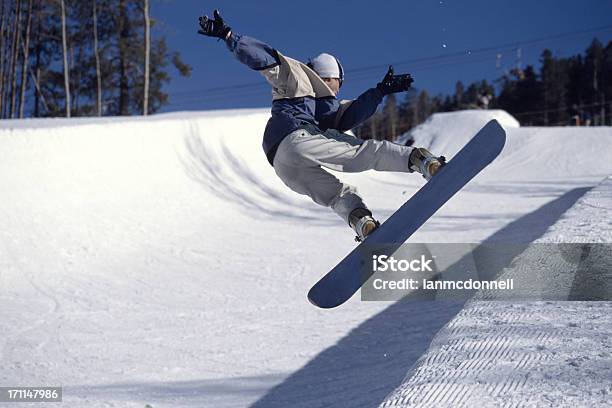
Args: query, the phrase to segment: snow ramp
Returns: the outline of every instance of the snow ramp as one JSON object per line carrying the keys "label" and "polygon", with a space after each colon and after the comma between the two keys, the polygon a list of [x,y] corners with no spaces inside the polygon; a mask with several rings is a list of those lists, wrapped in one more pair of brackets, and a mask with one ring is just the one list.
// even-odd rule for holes
{"label": "snow ramp", "polygon": [[410,131],[409,135],[415,139],[414,146],[425,146],[434,153],[452,158],[483,125],[493,119],[497,120],[507,132],[507,144],[501,155],[477,180],[488,180],[495,179],[501,181],[517,180],[524,181],[550,179],[575,178],[596,174],[600,179],[608,175],[610,171],[609,157],[612,151],[608,144],[612,129],[608,127],[521,127],[518,121],[507,112],[500,110],[469,110],[434,114],[427,121]]}
{"label": "snow ramp", "polygon": [[[424,352],[437,331],[458,312],[435,303],[415,307],[412,314],[384,302],[361,302],[357,296],[341,308],[321,312],[306,301],[307,289],[354,247],[353,234],[333,213],[288,190],[273,172],[261,149],[261,138],[269,113],[269,109],[164,114],[143,118],[57,119],[0,122],[0,282],[0,383],[10,385],[63,384],[65,406],[86,407],[118,406],[125,407],[244,407],[261,400],[260,406],[321,406],[374,406],[399,384],[409,366]],[[508,128],[509,143],[499,159],[444,207],[413,237],[413,242],[478,242],[553,201],[571,202],[612,171],[612,133],[609,128]],[[424,183],[418,175],[371,172],[338,176],[357,186],[378,218],[384,220]],[[467,138],[495,114],[466,112],[449,115],[423,129],[433,135],[441,151]],[[506,238],[533,236],[553,224],[566,208],[562,206],[516,227]],[[600,160],[576,166],[577,151]],[[411,335],[408,347],[401,341]]]}
{"label": "snow ramp", "polygon": [[405,134],[399,137],[398,143],[402,144],[404,140],[409,138],[414,139],[415,146],[423,146],[436,151],[443,152],[451,157],[455,153],[474,135],[483,127],[483,124],[493,119],[497,120],[506,130],[519,128],[520,124],[515,118],[508,113],[502,110],[467,110],[462,111],[443,113],[436,113],[431,116],[423,123],[419,125]]}

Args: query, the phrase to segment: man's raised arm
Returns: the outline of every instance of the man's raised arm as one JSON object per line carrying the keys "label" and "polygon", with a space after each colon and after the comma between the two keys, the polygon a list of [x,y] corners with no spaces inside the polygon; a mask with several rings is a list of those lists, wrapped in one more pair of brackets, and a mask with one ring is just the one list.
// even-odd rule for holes
{"label": "man's raised arm", "polygon": [[200,17],[199,21],[200,27],[199,33],[206,36],[218,38],[225,41],[229,49],[236,57],[240,61],[252,69],[259,71],[267,70],[276,66],[281,65],[276,50],[267,44],[251,37],[246,36],[235,33],[225,22],[218,10],[214,10],[213,19],[211,19],[207,16]]}
{"label": "man's raised arm", "polygon": [[382,81],[377,84],[376,88],[371,88],[352,101],[341,101],[335,114],[334,124],[329,126],[341,131],[349,130],[362,123],[375,113],[377,108],[384,96],[394,93],[406,91],[409,89],[413,80],[409,74],[395,75],[391,66]]}

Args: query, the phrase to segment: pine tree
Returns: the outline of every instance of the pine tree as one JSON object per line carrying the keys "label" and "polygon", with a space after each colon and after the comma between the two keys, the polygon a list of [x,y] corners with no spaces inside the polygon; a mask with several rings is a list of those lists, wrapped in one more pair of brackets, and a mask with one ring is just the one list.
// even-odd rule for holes
{"label": "pine tree", "polygon": [[595,38],[585,52],[584,71],[586,81],[585,98],[588,104],[591,105],[588,110],[595,124],[601,124],[605,115],[604,107],[605,101],[605,88],[603,81],[605,76],[604,59],[604,48],[602,43]]}
{"label": "pine tree", "polygon": [[[517,105],[514,108],[523,112],[536,112],[541,109],[542,103],[542,87],[533,66],[529,65],[523,70],[522,79],[518,81],[515,88]],[[539,118],[538,114],[527,114],[518,118],[524,123],[530,125],[538,125],[542,124]]]}
{"label": "pine tree", "polygon": [[542,53],[542,60],[541,77],[543,90],[544,125],[557,125],[569,123],[569,118],[567,112],[567,107],[566,92],[569,81],[569,73],[567,61],[554,58],[551,51],[547,49]]}
{"label": "pine tree", "polygon": [[568,78],[567,93],[568,105],[570,108],[570,123],[576,125],[581,123],[585,115],[582,107],[586,104],[586,93],[585,93],[587,86],[586,81],[585,68],[582,55],[576,55],[568,59]]}
{"label": "pine tree", "polygon": [[612,41],[609,41],[604,51],[603,66],[601,78],[603,91],[603,107],[605,110],[604,121],[603,125],[612,125]]}
{"label": "pine tree", "polygon": [[469,109],[477,109],[479,103],[480,93],[479,84],[473,83],[468,86],[464,96],[465,101],[465,107]]}
{"label": "pine tree", "polygon": [[456,84],[455,89],[455,93],[453,101],[454,109],[455,110],[462,109],[465,101],[464,100],[465,89],[464,84],[460,81],[459,80]]}

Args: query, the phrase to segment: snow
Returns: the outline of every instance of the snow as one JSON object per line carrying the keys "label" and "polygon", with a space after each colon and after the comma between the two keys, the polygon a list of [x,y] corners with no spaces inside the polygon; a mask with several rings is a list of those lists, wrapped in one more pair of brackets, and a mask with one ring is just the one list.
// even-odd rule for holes
{"label": "snow", "polygon": [[[474,300],[468,303],[461,312],[438,333],[429,348],[408,373],[403,383],[386,398],[380,407],[461,406],[608,406],[612,389],[612,302],[547,301],[533,302],[511,302]],[[588,192],[554,224],[536,242],[563,242],[610,243],[612,238],[610,225],[612,218],[612,178],[608,177],[596,187]],[[579,286],[589,284],[585,275],[573,283]]]}
{"label": "snow", "polygon": [[[354,247],[351,230],[331,212],[286,189],[267,162],[259,146],[269,109],[166,114],[146,118],[54,119],[0,122],[0,232],[0,384],[10,386],[63,385],[65,407],[249,407],[377,406],[398,386],[412,365],[422,356],[436,354],[445,337],[433,337],[455,317],[467,313],[459,325],[476,325],[474,348],[495,333],[501,338],[514,332],[511,323],[524,318],[525,331],[515,331],[529,349],[541,331],[550,335],[546,350],[536,350],[528,373],[540,372],[538,388],[550,383],[555,406],[575,401],[585,389],[580,379],[571,389],[562,380],[572,373],[606,376],[597,353],[609,356],[610,314],[587,303],[537,304],[524,315],[519,307],[497,326],[486,319],[493,303],[471,312],[461,304],[439,302],[360,302],[357,296],[342,307],[329,311],[317,310],[306,301],[306,290]],[[489,118],[501,119],[508,132],[508,146],[495,162],[446,205],[413,238],[410,242],[481,242],[488,239],[515,241],[544,239],[580,242],[595,237],[609,243],[609,218],[596,215],[610,203],[609,193],[590,189],[612,173],[612,128],[521,128],[503,111],[474,111],[437,115],[415,131],[415,138],[436,153],[451,156]],[[378,218],[384,220],[425,182],[416,175],[371,172],[338,176],[357,186]],[[480,402],[495,397],[479,391],[472,381],[492,382],[496,379],[488,372],[479,377],[460,377]],[[581,353],[572,354],[566,338],[572,338],[592,354],[586,364]],[[581,322],[570,330],[553,330],[561,322]],[[571,357],[580,367],[559,364],[559,355]],[[598,381],[594,379],[590,401],[597,402]],[[544,370],[567,375],[553,381]]]}
{"label": "snow", "polygon": [[608,176],[595,188],[586,193],[583,199],[580,200],[570,209],[553,225],[549,229],[545,237],[547,242],[598,243],[608,243],[612,242],[612,176]]}

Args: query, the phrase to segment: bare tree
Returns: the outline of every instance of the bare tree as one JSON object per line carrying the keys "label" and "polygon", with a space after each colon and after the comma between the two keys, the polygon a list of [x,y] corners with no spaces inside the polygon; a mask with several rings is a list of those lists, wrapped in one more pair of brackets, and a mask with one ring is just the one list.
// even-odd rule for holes
{"label": "bare tree", "polygon": [[149,0],[144,0],[144,8],[143,13],[144,17],[145,37],[145,46],[144,81],[143,111],[144,116],[148,115],[149,98],[150,76],[150,67],[151,33],[151,24],[149,6]]}
{"label": "bare tree", "polygon": [[377,139],[378,137],[378,130],[380,122],[380,115],[377,111],[375,114],[370,117],[368,121],[370,126],[370,135],[372,139]]}
{"label": "bare tree", "polygon": [[6,6],[6,1],[2,0],[0,12],[0,76],[0,117],[2,117],[3,106],[4,102],[4,83],[5,61],[5,20],[5,16],[8,12]]}
{"label": "bare tree", "polygon": [[129,43],[131,32],[131,23],[129,17],[128,4],[128,0],[119,0],[119,5],[118,16],[119,22],[117,27],[118,29],[118,54],[117,58],[119,67],[119,89],[118,114],[122,116],[128,116],[130,113],[130,83],[129,79],[130,75]]}
{"label": "bare tree", "polygon": [[66,19],[65,2],[64,0],[60,0],[61,12],[62,37],[63,57],[64,76],[65,90],[65,97],[66,117],[71,118],[71,104],[70,87],[69,74],[68,57],[67,36]]}
{"label": "bare tree", "polygon": [[167,70],[170,63],[184,76],[189,75],[190,67],[182,62],[179,53],[169,51],[163,35],[159,39],[153,32],[155,21],[151,13],[152,1],[147,0],[0,0],[0,118],[23,118],[29,116],[56,116],[103,115],[107,112],[120,115],[140,114],[147,115],[157,111],[169,98],[162,87],[172,79]]}
{"label": "bare tree", "polygon": [[27,16],[26,35],[25,40],[26,41],[22,42],[23,48],[23,63],[21,73],[21,90],[20,99],[19,118],[24,118],[25,100],[26,89],[28,80],[29,60],[29,50],[30,38],[32,19],[32,14],[33,0],[29,0],[28,12]]}
{"label": "bare tree", "polygon": [[392,141],[396,140],[397,134],[398,117],[397,108],[397,103],[396,98],[394,94],[389,94],[386,98],[385,104],[383,110],[384,119],[385,123],[384,130],[384,139]]}
{"label": "bare tree", "polygon": [[99,50],[98,26],[97,15],[97,0],[93,0],[93,21],[94,43],[94,51],[96,70],[97,89],[96,110],[98,116],[102,116],[102,91],[101,68]]}
{"label": "bare tree", "polygon": [[34,48],[34,66],[29,69],[30,76],[35,88],[34,99],[34,104],[33,117],[40,117],[40,107],[41,103],[46,112],[50,112],[45,96],[42,92],[41,86],[42,68],[41,56],[42,52],[42,29],[43,7],[39,4],[37,4],[35,15],[36,17],[36,27],[34,30],[35,35],[34,40],[35,47]]}
{"label": "bare tree", "polygon": [[39,4],[37,4],[36,13],[36,19],[35,38],[34,42],[35,46],[34,70],[33,81],[35,85],[36,91],[34,95],[34,108],[33,117],[40,117],[40,104],[41,100],[44,101],[44,97],[40,86],[41,76],[41,65],[42,43],[42,13],[43,7]]}
{"label": "bare tree", "polygon": [[12,49],[12,53],[10,77],[10,104],[8,117],[14,118],[15,117],[17,89],[17,63],[19,55],[21,20],[21,0],[17,0],[17,7],[15,15]]}

